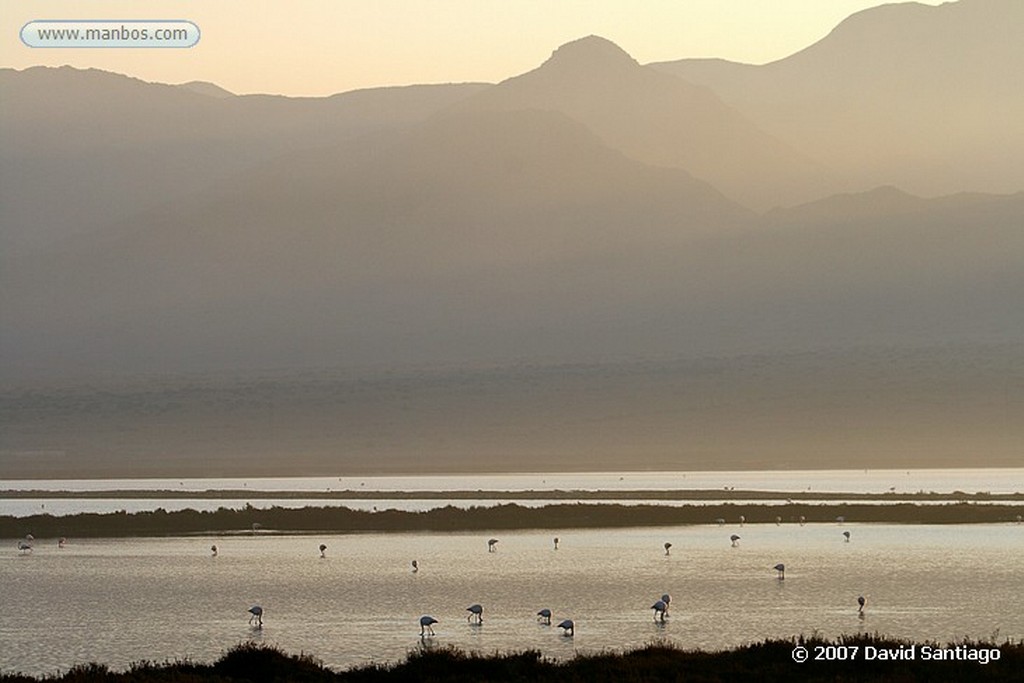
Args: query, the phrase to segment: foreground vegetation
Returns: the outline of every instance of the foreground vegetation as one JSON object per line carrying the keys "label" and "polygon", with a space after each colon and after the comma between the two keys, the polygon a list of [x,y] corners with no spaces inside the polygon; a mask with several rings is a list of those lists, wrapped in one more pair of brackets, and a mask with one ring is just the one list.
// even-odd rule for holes
{"label": "foreground vegetation", "polygon": [[[88,683],[295,682],[370,683],[398,681],[558,681],[562,683],[576,682],[688,681],[705,683],[754,680],[767,683],[801,681],[866,682],[968,681],[972,683],[1024,681],[1024,643],[960,643],[961,648],[999,652],[985,665],[976,661],[926,661],[920,657],[912,661],[865,661],[863,654],[855,661],[793,661],[793,650],[799,643],[813,653],[820,646],[856,646],[862,654],[869,648],[893,651],[915,645],[908,641],[865,635],[827,641],[820,639],[770,640],[722,652],[701,652],[654,644],[631,652],[582,655],[566,661],[549,660],[534,651],[489,655],[469,654],[452,648],[430,649],[412,652],[404,662],[388,665],[371,665],[336,673],[312,657],[289,655],[268,646],[239,645],[211,665],[184,661],[160,664],[145,662],[134,664],[125,672],[113,672],[99,664],[80,665],[65,673],[42,678],[0,673],[0,683],[34,683],[42,680],[57,683]],[[916,644],[917,650],[936,644]]]}
{"label": "foreground vegetation", "polygon": [[748,523],[774,523],[778,517],[784,523],[796,523],[802,516],[807,523],[834,522],[838,516],[850,522],[881,522],[928,524],[1013,522],[1021,512],[1020,506],[989,504],[953,503],[940,505],[800,504],[727,504],[685,506],[596,504],[557,504],[534,508],[511,504],[488,507],[458,508],[450,506],[422,512],[387,510],[370,512],[341,507],[267,508],[219,509],[215,511],[185,510],[168,512],[162,509],[142,512],[86,513],[64,516],[43,514],[24,517],[0,516],[0,538],[20,538],[32,533],[37,539],[65,537],[124,537],[205,534],[261,533],[435,531],[490,531],[494,530],[596,528],[709,524],[721,519],[734,524],[742,515]]}

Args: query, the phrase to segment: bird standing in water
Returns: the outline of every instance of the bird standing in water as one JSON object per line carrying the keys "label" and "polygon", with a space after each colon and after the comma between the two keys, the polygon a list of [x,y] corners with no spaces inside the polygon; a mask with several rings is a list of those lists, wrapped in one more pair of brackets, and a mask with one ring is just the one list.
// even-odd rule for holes
{"label": "bird standing in water", "polygon": [[474,604],[467,608],[467,611],[471,613],[467,617],[467,621],[472,621],[475,616],[475,623],[482,624],[482,617],[483,607],[479,604]]}

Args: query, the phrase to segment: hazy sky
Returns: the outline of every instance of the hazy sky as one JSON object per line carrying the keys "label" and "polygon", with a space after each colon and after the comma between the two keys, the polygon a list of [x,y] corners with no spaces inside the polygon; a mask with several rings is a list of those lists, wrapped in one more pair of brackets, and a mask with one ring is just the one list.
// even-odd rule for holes
{"label": "hazy sky", "polygon": [[[849,14],[882,3],[877,0],[646,0],[639,4],[628,0],[299,0],[276,2],[265,0],[156,0],[148,2],[105,0],[0,0],[0,20],[5,38],[0,41],[0,66],[23,68],[36,65],[64,65],[101,68],[159,82],[211,81],[238,93],[263,92],[293,95],[323,95],[371,86],[457,81],[498,81],[537,66],[559,45],[591,33],[613,40],[642,63],[688,57],[717,57],[758,64],[782,58],[820,39]],[[192,49],[30,49],[17,38],[21,27],[32,19],[190,19],[200,27],[203,39]]]}

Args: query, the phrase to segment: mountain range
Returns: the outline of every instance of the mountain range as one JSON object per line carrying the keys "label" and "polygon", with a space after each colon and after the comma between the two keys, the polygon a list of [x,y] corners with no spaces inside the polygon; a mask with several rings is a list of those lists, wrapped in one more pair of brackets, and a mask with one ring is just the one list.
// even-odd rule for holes
{"label": "mountain range", "polygon": [[1018,40],[1018,28],[1024,24],[1024,4],[1013,0],[961,0],[932,6],[909,2],[885,5],[855,13],[818,42],[789,57],[764,65],[741,64],[715,59],[687,59],[650,65],[654,69],[707,87],[779,140],[827,166],[847,188],[892,184],[912,193],[932,196],[966,191],[1017,192],[1024,175],[1024,89],[1018,84],[1024,68],[1024,41]]}
{"label": "mountain range", "polygon": [[1024,338],[1024,164],[1024,48],[1013,30],[1024,17],[1016,0],[962,0],[934,7],[908,3],[878,7],[852,16],[821,41],[781,61],[759,66],[700,59],[642,65],[610,41],[591,35],[561,46],[538,68],[498,83],[424,85],[356,91],[321,99],[234,94],[210,83],[156,84],[113,73],[67,68],[0,69],[0,379],[12,388],[46,377],[312,368],[620,362],[625,359],[769,355],[872,348],[927,349],[955,344],[960,365],[973,363],[970,348],[1012,348]]}

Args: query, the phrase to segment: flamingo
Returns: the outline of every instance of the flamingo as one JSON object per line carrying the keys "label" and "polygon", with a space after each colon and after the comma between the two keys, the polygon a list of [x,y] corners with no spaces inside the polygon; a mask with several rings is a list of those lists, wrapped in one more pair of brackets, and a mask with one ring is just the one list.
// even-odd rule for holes
{"label": "flamingo", "polygon": [[744,515],[740,515],[739,519],[739,523],[741,527],[744,525],[746,520]]}
{"label": "flamingo", "polygon": [[544,608],[537,612],[538,621],[543,621],[545,624],[550,625],[552,616],[551,610],[547,608]]}
{"label": "flamingo", "polygon": [[776,516],[775,521],[776,526],[781,525],[782,521],[782,517],[780,516]]}
{"label": "flamingo", "polygon": [[785,576],[785,566],[782,562],[774,566],[774,569],[779,573],[778,580],[784,580]]}
{"label": "flamingo", "polygon": [[61,537],[58,542],[58,548],[64,549],[65,545],[66,545],[67,541],[66,537]]}
{"label": "flamingo", "polygon": [[738,546],[738,542],[741,538],[741,537],[735,534],[734,534],[730,536],[730,539],[732,543],[732,547],[736,547]]}
{"label": "flamingo", "polygon": [[321,558],[325,558],[325,552],[327,548],[326,544],[321,544],[319,545],[320,555]]}
{"label": "flamingo", "polygon": [[851,535],[849,531],[844,531],[843,533],[844,539],[845,537],[845,542],[850,542],[850,537]]}
{"label": "flamingo", "polygon": [[843,516],[837,516],[836,519],[837,524],[838,524],[842,525],[845,521],[845,517]]}
{"label": "flamingo", "polygon": [[670,548],[672,547],[672,543],[668,542],[667,542],[665,543],[664,544],[665,554],[666,556],[670,555]]}
{"label": "flamingo", "polygon": [[211,546],[211,551],[212,557],[217,557],[218,555],[218,548],[215,544]]}
{"label": "flamingo", "polygon": [[495,538],[488,539],[488,552],[496,552],[496,546],[499,541]]}
{"label": "flamingo", "polygon": [[470,622],[475,616],[477,624],[482,624],[482,617],[483,607],[479,604],[474,604],[465,609],[470,613],[467,617],[467,621]]}
{"label": "flamingo", "polygon": [[570,619],[566,619],[558,624],[558,627],[563,629],[563,635],[567,637],[574,637],[574,621]]}
{"label": "flamingo", "polygon": [[660,618],[661,623],[665,621],[665,616],[669,606],[662,600],[657,600],[651,607],[654,613],[654,618],[656,622]]}
{"label": "flamingo", "polygon": [[865,608],[866,600],[862,594],[857,600],[859,606],[858,613],[863,615],[864,606]]}
{"label": "flamingo", "polygon": [[18,549],[24,554],[28,553],[32,551],[32,545],[25,541],[19,541],[18,545]]}
{"label": "flamingo", "polygon": [[255,620],[257,628],[262,628],[263,622],[262,618],[263,616],[263,609],[260,605],[255,605],[247,611],[252,614],[249,620],[249,624],[252,625]]}
{"label": "flamingo", "polygon": [[559,538],[555,536],[553,540],[554,550],[558,550],[559,544]]}
{"label": "flamingo", "polygon": [[804,526],[806,521],[806,517],[802,515],[799,518],[799,522],[800,526]]}
{"label": "flamingo", "polygon": [[412,573],[417,573],[419,570],[418,563],[415,559],[411,561]]}
{"label": "flamingo", "polygon": [[725,523],[725,519],[723,518],[718,518],[715,520],[718,526],[723,526]]}
{"label": "flamingo", "polygon": [[428,615],[425,615],[420,618],[421,633],[420,634],[423,638],[429,631],[429,635],[434,636],[435,634],[432,625],[440,622],[433,617]]}

